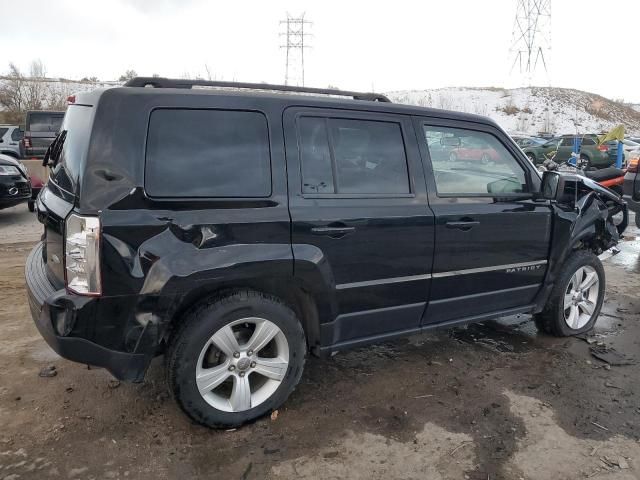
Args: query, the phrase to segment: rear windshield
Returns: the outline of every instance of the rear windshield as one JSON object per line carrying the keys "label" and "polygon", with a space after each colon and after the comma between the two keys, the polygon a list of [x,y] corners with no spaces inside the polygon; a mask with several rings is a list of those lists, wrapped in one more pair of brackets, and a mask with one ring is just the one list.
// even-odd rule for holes
{"label": "rear windshield", "polygon": [[76,193],[77,185],[81,171],[85,164],[92,124],[93,108],[89,106],[77,105],[70,105],[67,110],[60,131],[64,136],[62,145],[56,148],[61,152],[58,158],[50,159],[50,165],[53,161],[51,177],[58,186],[71,193]]}
{"label": "rear windshield", "polygon": [[57,133],[60,129],[64,115],[63,113],[39,112],[28,114],[26,121],[26,131],[35,132],[46,132]]}

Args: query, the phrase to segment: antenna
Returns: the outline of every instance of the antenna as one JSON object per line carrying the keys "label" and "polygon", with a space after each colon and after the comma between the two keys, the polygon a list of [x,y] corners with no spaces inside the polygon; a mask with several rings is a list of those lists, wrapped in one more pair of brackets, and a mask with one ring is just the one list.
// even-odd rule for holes
{"label": "antenna", "polygon": [[293,17],[288,14],[286,20],[280,21],[280,25],[286,25],[286,32],[280,32],[280,37],[285,36],[285,44],[279,47],[286,49],[286,64],[284,85],[305,86],[305,68],[304,61],[305,49],[310,48],[306,40],[312,34],[305,32],[305,27],[312,25],[312,22],[305,20],[304,13],[299,17]]}
{"label": "antenna", "polygon": [[512,35],[512,41],[510,49],[510,55],[513,60],[511,72],[517,67],[524,81],[530,86],[535,75],[541,71],[540,66],[544,69],[545,75],[548,79],[548,63],[551,47],[551,0],[517,0],[517,6]]}

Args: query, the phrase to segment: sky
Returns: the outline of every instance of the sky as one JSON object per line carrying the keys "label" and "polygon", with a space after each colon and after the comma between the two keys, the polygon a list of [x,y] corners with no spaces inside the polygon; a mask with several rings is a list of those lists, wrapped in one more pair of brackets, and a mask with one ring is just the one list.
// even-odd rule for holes
{"label": "sky", "polygon": [[[208,0],[20,0],[0,0],[0,11],[12,12],[0,30],[0,73],[6,72],[11,61],[27,72],[31,61],[38,58],[45,64],[48,76],[77,79],[94,76],[102,80],[114,80],[131,68],[141,75],[157,74],[168,77],[207,76],[207,70],[214,79],[255,82],[284,83],[285,66],[281,21],[287,14],[308,18],[311,48],[305,51],[305,85],[320,87],[333,86],[345,89],[386,91],[463,86],[480,87],[516,87],[527,83],[513,65],[510,50],[517,0],[334,1],[286,0],[224,2]],[[640,56],[640,0],[552,0],[551,49],[546,55],[548,72],[541,71],[532,82],[537,85],[575,88],[640,104]]]}

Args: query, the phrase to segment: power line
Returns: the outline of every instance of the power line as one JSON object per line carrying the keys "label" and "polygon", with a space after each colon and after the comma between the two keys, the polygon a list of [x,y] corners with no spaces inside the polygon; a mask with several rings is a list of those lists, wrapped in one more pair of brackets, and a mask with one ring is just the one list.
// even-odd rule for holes
{"label": "power line", "polygon": [[305,20],[304,13],[299,17],[292,17],[287,12],[287,19],[279,22],[281,27],[284,25],[286,29],[285,32],[280,32],[280,36],[285,38],[285,44],[279,47],[286,49],[285,68],[285,85],[290,85],[305,86],[305,49],[311,48],[306,39],[312,35],[304,30],[311,26],[312,22]]}
{"label": "power line", "polygon": [[548,64],[551,47],[551,0],[517,0],[516,15],[514,21],[510,54],[512,61],[511,72],[518,66],[520,75],[524,76],[525,81],[530,84],[534,76],[543,69],[548,77]]}

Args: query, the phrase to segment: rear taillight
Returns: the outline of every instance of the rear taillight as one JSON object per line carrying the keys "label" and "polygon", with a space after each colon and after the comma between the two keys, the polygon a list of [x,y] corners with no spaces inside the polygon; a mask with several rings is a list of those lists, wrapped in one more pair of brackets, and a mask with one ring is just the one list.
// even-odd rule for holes
{"label": "rear taillight", "polygon": [[598,148],[599,151],[607,152],[609,149],[610,148],[606,145],[599,145]]}
{"label": "rear taillight", "polygon": [[638,172],[638,166],[640,159],[638,158],[631,158],[629,162],[627,169],[627,172],[636,173]]}
{"label": "rear taillight", "polygon": [[89,217],[72,214],[66,219],[65,230],[65,279],[68,290],[81,295],[101,295],[100,255],[100,220],[96,217]]}
{"label": "rear taillight", "polygon": [[26,137],[23,139],[25,148],[30,148],[32,147],[31,140],[29,137]]}

